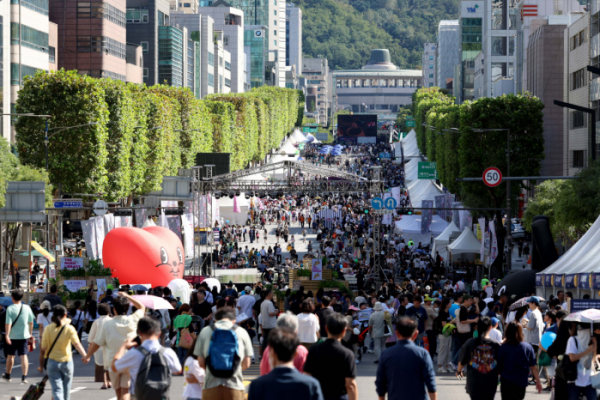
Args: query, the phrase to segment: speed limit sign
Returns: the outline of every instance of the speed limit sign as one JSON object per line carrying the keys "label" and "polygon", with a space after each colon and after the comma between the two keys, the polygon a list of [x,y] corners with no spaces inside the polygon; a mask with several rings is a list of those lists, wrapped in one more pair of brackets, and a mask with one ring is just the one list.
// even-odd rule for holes
{"label": "speed limit sign", "polygon": [[499,185],[502,181],[502,174],[501,172],[498,168],[494,167],[490,167],[485,170],[483,174],[483,180],[486,185],[490,187],[495,187]]}

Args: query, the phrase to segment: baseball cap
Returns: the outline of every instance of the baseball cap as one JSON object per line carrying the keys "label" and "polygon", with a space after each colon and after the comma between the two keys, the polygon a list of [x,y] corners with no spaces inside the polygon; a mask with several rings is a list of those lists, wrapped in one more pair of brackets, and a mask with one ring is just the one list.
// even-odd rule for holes
{"label": "baseball cap", "polygon": [[528,300],[528,303],[534,303],[539,305],[540,304],[539,299],[539,298],[535,296],[531,296]]}
{"label": "baseball cap", "polygon": [[499,323],[499,319],[495,317],[492,317],[491,320],[492,325],[495,325]]}
{"label": "baseball cap", "polygon": [[251,290],[252,290],[250,286],[246,286],[245,289],[245,291],[247,294],[251,292]]}
{"label": "baseball cap", "polygon": [[425,296],[424,301],[425,302],[430,302],[434,300],[430,297],[428,296]]}

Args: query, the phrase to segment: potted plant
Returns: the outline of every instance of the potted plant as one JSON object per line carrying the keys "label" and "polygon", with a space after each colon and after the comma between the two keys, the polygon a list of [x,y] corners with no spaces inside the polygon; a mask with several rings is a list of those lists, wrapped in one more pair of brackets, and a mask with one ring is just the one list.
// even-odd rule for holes
{"label": "potted plant", "polygon": [[298,280],[310,280],[312,273],[313,272],[309,269],[300,269],[296,270],[296,275]]}

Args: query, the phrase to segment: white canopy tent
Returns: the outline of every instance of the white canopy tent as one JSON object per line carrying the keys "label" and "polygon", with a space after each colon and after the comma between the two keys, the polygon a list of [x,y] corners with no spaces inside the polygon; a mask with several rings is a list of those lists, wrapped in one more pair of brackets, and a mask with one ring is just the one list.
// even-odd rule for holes
{"label": "white canopy tent", "polygon": [[308,140],[307,139],[298,129],[295,129],[292,134],[291,134],[289,139],[292,140],[293,143],[304,143]]}
{"label": "white canopy tent", "polygon": [[293,145],[292,140],[288,139],[284,143],[278,151],[277,149],[277,153],[281,154],[285,153],[286,154],[294,154],[298,151],[296,147]]}
{"label": "white canopy tent", "polygon": [[228,220],[230,224],[234,224],[245,225],[246,221],[247,221],[250,203],[250,200],[245,198],[245,193],[242,192],[236,199],[237,203],[240,208],[241,213],[234,213],[234,200],[229,198],[228,196],[218,199],[220,215],[223,220]]}
{"label": "white canopy tent", "polygon": [[[447,246],[447,251],[454,256],[461,254],[479,254],[481,249],[481,243],[470,229],[465,228],[460,236],[453,242]],[[486,250],[484,254],[488,254],[490,250]]]}
{"label": "white canopy tent", "polygon": [[417,158],[412,158],[414,159],[409,159],[407,164],[405,164],[405,181],[408,185],[410,183],[408,182],[416,181],[418,178],[418,165],[419,159]]}
{"label": "white canopy tent", "polygon": [[430,232],[423,234],[421,232],[421,227],[422,215],[403,215],[401,219],[395,222],[395,227],[407,242],[412,239],[417,245],[420,241],[425,246],[429,245],[431,241],[431,237],[440,235],[448,225],[448,223],[437,215],[433,216],[430,228]]}
{"label": "white canopy tent", "polygon": [[434,242],[431,251],[432,256],[435,256],[438,251],[443,259],[448,259],[447,247],[450,241],[450,237],[452,233],[461,232],[454,222],[451,222],[442,233],[438,236],[434,238]]}
{"label": "white canopy tent", "polygon": [[587,273],[596,272],[600,271],[600,216],[586,233],[562,256],[550,266],[541,272],[540,275],[557,274],[564,274]]}
{"label": "white canopy tent", "polygon": [[431,200],[435,201],[435,196],[443,195],[443,191],[438,188],[432,180],[426,179],[417,179],[409,184],[407,189],[409,193],[411,203],[413,207],[420,207],[423,200]]}

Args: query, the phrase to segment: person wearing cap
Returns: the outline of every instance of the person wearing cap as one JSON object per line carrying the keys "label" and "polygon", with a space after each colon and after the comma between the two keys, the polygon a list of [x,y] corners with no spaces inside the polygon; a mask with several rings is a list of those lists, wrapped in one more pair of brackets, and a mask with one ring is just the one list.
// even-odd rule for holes
{"label": "person wearing cap", "polygon": [[374,307],[374,311],[371,315],[369,319],[369,333],[371,337],[374,344],[374,348],[376,357],[375,363],[378,363],[382,352],[385,347],[386,338],[385,333],[385,318],[383,310],[383,306],[381,302],[376,302]]}
{"label": "person wearing cap", "polygon": [[433,324],[438,315],[438,313],[433,307],[432,303],[433,299],[427,295],[426,295],[424,299],[424,308],[427,314],[427,319],[425,322],[425,333],[428,339],[429,345],[429,351],[432,361],[437,350],[437,345],[436,334],[433,328]]}
{"label": "person wearing cap", "polygon": [[418,329],[419,333],[416,340],[417,344],[423,341],[423,338],[425,334],[425,323],[428,318],[427,312],[424,307],[421,307],[423,297],[416,295],[413,300],[413,307],[408,308],[405,315],[409,317],[413,317],[417,321]]}
{"label": "person wearing cap", "polygon": [[496,316],[491,318],[492,328],[489,334],[489,338],[499,344],[502,344],[502,333],[498,330],[499,320]]}
{"label": "person wearing cap", "polygon": [[539,298],[535,296],[531,296],[528,301],[529,308],[531,311],[525,332],[526,340],[533,348],[536,355],[537,355],[542,335],[543,330],[545,325],[543,319],[540,308]]}

